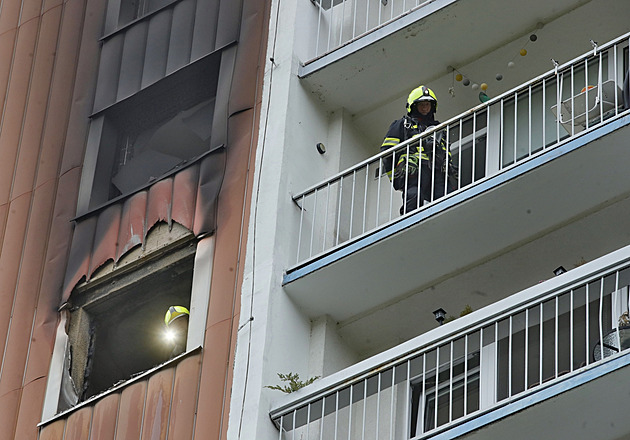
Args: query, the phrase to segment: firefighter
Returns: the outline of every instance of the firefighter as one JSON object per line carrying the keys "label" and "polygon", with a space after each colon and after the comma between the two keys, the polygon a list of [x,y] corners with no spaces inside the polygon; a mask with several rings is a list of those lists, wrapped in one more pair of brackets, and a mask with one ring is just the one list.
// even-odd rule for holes
{"label": "firefighter", "polygon": [[[401,216],[422,206],[424,200],[429,201],[436,200],[455,188],[446,176],[455,176],[457,171],[450,160],[450,153],[446,144],[444,131],[440,131],[420,142],[410,143],[408,147],[392,153],[384,158],[384,168],[393,183],[395,189],[402,191],[403,205],[400,209]],[[428,128],[440,124],[435,118],[438,102],[436,95],[430,88],[422,85],[410,92],[407,101],[407,115],[391,123],[380,150],[384,151],[402,142],[418,136]],[[392,177],[392,161],[394,164]]]}
{"label": "firefighter", "polygon": [[166,334],[167,341],[173,346],[170,358],[172,358],[184,352],[186,347],[187,335],[188,330],[189,310],[183,306],[170,306],[165,315],[164,321],[167,329]]}

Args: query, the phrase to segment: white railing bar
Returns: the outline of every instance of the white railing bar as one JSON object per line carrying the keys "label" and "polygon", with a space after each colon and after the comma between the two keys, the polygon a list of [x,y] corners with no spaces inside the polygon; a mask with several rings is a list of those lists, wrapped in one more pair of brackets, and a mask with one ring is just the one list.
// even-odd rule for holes
{"label": "white railing bar", "polygon": [[[466,416],[468,413],[467,407],[468,393],[468,344],[469,334],[467,333],[464,337],[464,377],[463,400],[463,416]],[[481,346],[479,350],[481,352]]]}
{"label": "white railing bar", "polygon": [[[571,94],[571,115],[573,116],[575,109],[574,103],[575,99],[575,96],[573,92],[575,90],[574,85],[575,78],[574,77],[574,65],[571,65],[570,71],[571,73],[571,89],[572,93]],[[571,136],[575,136],[575,125],[572,121],[571,124]]]}
{"label": "white railing bar", "polygon": [[369,176],[370,166],[368,163],[365,174],[364,191],[363,207],[362,224],[362,232],[360,233],[364,234],[366,230],[367,209],[368,197],[367,199],[368,192]]}
{"label": "white railing bar", "polygon": [[[425,414],[426,409],[425,404],[426,406],[426,375],[427,371],[426,366],[426,353],[423,353],[423,361],[422,380],[421,403],[419,406],[422,411],[423,412],[419,414]],[[420,432],[426,431],[426,426],[425,428],[424,423],[425,417],[420,417],[421,422],[421,426],[416,428],[416,431],[420,430]]]}
{"label": "white railing bar", "polygon": [[546,148],[546,119],[545,115],[546,107],[546,97],[547,93],[546,84],[546,78],[542,78],[542,107],[541,111],[542,119],[542,146],[543,152]]}
{"label": "white railing bar", "polygon": [[601,353],[600,360],[604,358],[604,329],[602,321],[603,317],[604,309],[604,277],[601,277],[599,284],[600,285],[599,290],[599,314],[598,318],[599,328],[599,349]]}
{"label": "white railing bar", "polygon": [[570,289],[570,326],[569,330],[570,334],[570,372],[574,371],[574,327],[573,329],[574,323],[574,289]]}
{"label": "white railing bar", "polygon": [[306,438],[309,439],[310,439],[310,430],[311,420],[310,416],[311,412],[311,404],[313,403],[309,403],[307,410],[307,423],[306,421],[307,428],[307,433]]}
{"label": "white railing bar", "polygon": [[380,414],[381,388],[381,384],[382,372],[378,373],[377,387],[376,408],[376,417],[375,432],[378,433],[379,431]]}
{"label": "white railing bar", "polygon": [[544,307],[544,301],[539,302],[539,370],[538,383],[542,384],[543,380],[543,363],[544,365],[543,356],[543,331],[544,315],[543,311]]}
{"label": "white railing bar", "polygon": [[404,412],[404,416],[405,418],[403,426],[407,427],[406,432],[407,438],[411,437],[410,436],[410,425],[411,405],[410,406],[411,398],[410,394],[411,390],[411,361],[407,359],[406,386],[406,396],[405,400],[406,404],[406,409]]}
{"label": "white railing bar", "polygon": [[394,429],[394,410],[395,404],[394,400],[395,392],[394,387],[395,389],[395,383],[396,367],[392,365],[392,380],[391,391],[390,414],[390,440],[393,440]]}
{"label": "white railing bar", "polygon": [[559,373],[558,369],[559,343],[559,325],[558,321],[559,305],[559,296],[556,296],[554,303],[555,307],[554,316],[554,332],[555,330],[554,339],[554,377],[557,378]]}
{"label": "white railing bar", "polygon": [[436,346],[436,357],[435,376],[434,399],[434,420],[433,429],[436,429],[438,426],[438,409],[439,387],[439,368],[440,362],[439,364],[440,354],[440,346]]}
{"label": "white railing bar", "polygon": [[588,130],[589,126],[589,109],[588,100],[589,92],[588,69],[588,63],[589,57],[584,58],[585,69],[584,67],[585,77],[585,82],[584,87],[585,91],[584,95],[585,105],[585,129]]}
{"label": "white railing bar", "polygon": [[326,248],[326,243],[327,231],[329,220],[328,222],[329,211],[330,195],[331,187],[330,182],[328,182],[327,187],[326,209],[325,213],[324,222],[324,229],[322,239],[322,252],[324,252]]}
{"label": "white railing bar", "polygon": [[530,308],[525,308],[525,324],[524,347],[524,390],[528,389],[529,370],[528,366],[529,364],[529,314]]}
{"label": "white railing bar", "polygon": [[590,323],[589,314],[589,306],[590,300],[589,283],[586,283],[585,288],[585,329],[586,334],[585,337],[585,345],[586,351],[585,355],[586,363],[589,364],[590,362],[590,349],[589,345],[590,335],[590,330],[589,321]]}
{"label": "white railing bar", "polygon": [[342,213],[341,206],[342,208],[343,188],[343,178],[342,178],[338,181],[340,182],[339,187],[339,203],[337,213],[337,225],[336,236],[335,245],[339,245],[339,236],[341,228],[341,219]]}
{"label": "white railing bar", "polygon": [[320,439],[318,440],[323,440],[323,436],[325,420],[325,404],[326,400],[325,397],[322,397],[322,409],[320,427]]}
{"label": "white railing bar", "polygon": [[315,227],[316,221],[315,221],[317,209],[317,196],[318,192],[317,189],[314,193],[313,210],[313,219],[311,229],[311,234],[309,250],[309,256],[313,256],[313,243],[315,232]]}
{"label": "white railing bar", "polygon": [[335,427],[334,440],[337,440],[338,426],[339,405],[339,390],[336,391],[335,402]]}
{"label": "white railing bar", "polygon": [[[532,156],[532,89],[531,84],[528,89],[528,156]],[[544,113],[543,116],[544,118]]]}
{"label": "white railing bar", "polygon": [[348,440],[351,440],[352,428],[352,416],[353,400],[353,396],[354,384],[350,384],[349,389],[349,402],[348,406],[349,410],[348,421]]}
{"label": "white railing bar", "polygon": [[366,417],[367,397],[367,378],[363,380],[364,386],[363,405],[362,426],[362,430],[361,439],[364,440],[365,438],[365,431]]}
{"label": "white railing bar", "polygon": [[508,397],[512,397],[512,364],[513,356],[512,358],[513,348],[513,317],[514,316],[510,315],[508,321],[509,326],[508,335]]}
{"label": "white railing bar", "polygon": [[356,188],[356,170],[355,170],[352,175],[352,189],[351,194],[350,215],[349,234],[348,238],[350,239],[353,237],[352,234],[354,215],[355,190]]}
{"label": "white railing bar", "polygon": [[302,202],[300,212],[300,222],[298,236],[298,242],[296,258],[296,263],[300,261],[300,257],[301,241],[302,235],[303,219],[305,210],[304,207],[304,200],[306,196],[306,195],[301,196]]}
{"label": "white railing bar", "polygon": [[453,421],[452,417],[453,395],[453,360],[454,354],[453,349],[454,351],[453,343],[454,345],[454,340],[450,340],[450,356],[449,379],[449,423]]}
{"label": "white railing bar", "polygon": [[518,132],[518,92],[514,92],[514,134],[513,139],[514,145],[513,147],[514,153],[513,160],[515,164],[517,161],[517,154]]}
{"label": "white railing bar", "polygon": [[[611,309],[611,315],[613,323],[613,327],[615,331],[617,342],[617,346],[620,352],[622,351],[622,347],[621,343],[619,325],[619,321],[618,317],[615,317]],[[617,271],[615,281],[615,288],[614,293],[615,297],[615,301],[611,303],[611,306],[618,302],[619,290],[619,271]],[[618,310],[619,313],[622,310]]]}

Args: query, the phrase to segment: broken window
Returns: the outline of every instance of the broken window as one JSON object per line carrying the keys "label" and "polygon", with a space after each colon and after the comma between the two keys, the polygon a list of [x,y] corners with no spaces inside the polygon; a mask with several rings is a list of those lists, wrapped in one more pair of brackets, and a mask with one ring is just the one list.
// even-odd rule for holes
{"label": "broken window", "polygon": [[94,130],[98,137],[98,156],[90,199],[90,209],[122,195],[126,195],[150,183],[210,150],[214,111],[220,63],[218,55],[207,57],[187,66],[108,108],[93,118]]}
{"label": "broken window", "polygon": [[[69,311],[68,340],[59,410],[63,410],[173,358],[181,352],[174,352],[174,345],[165,338],[165,315],[170,306],[182,306],[190,309],[196,243],[189,232],[175,224],[182,232],[176,243],[147,254],[138,248],[125,258],[128,263],[113,267],[113,263],[100,269],[89,282],[83,282],[74,289],[68,303]],[[163,223],[152,234],[165,236],[169,228]]]}

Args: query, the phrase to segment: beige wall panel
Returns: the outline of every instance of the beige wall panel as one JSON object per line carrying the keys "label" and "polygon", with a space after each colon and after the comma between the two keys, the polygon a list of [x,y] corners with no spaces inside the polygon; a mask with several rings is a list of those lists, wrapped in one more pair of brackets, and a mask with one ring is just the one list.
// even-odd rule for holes
{"label": "beige wall panel", "polygon": [[124,200],[117,245],[117,251],[115,257],[115,261],[136,246],[142,243],[144,238],[144,234],[145,216],[147,204],[147,191],[141,191]]}
{"label": "beige wall panel", "polygon": [[52,181],[38,189],[33,196],[29,218],[16,289],[16,297],[6,345],[5,361],[0,382],[0,394],[8,390],[21,387],[24,382],[23,376],[26,369],[27,354],[29,350],[34,317],[40,285],[49,224],[53,207],[55,186]]}
{"label": "beige wall panel", "polygon": [[21,1],[6,1],[2,2],[2,10],[0,14],[0,34],[4,34],[8,30],[17,28],[21,6]]}
{"label": "beige wall panel", "polygon": [[19,407],[19,413],[16,427],[15,440],[36,440],[38,432],[37,424],[41,421],[42,403],[44,399],[46,387],[46,377],[40,377],[32,382],[26,383],[23,389]]}
{"label": "beige wall panel", "polygon": [[92,426],[90,440],[114,440],[116,425],[116,420],[119,406],[120,394],[116,393],[107,396],[97,402],[94,408]]}
{"label": "beige wall panel", "polygon": [[7,218],[8,207],[8,203],[4,203],[6,204],[0,204],[0,243],[3,243],[4,238],[5,234],[5,229]]}
{"label": "beige wall panel", "polygon": [[145,236],[154,225],[160,221],[164,221],[170,224],[171,218],[171,213],[173,189],[173,178],[169,178],[157,182],[150,187],[148,196],[146,218],[146,227]]}
{"label": "beige wall panel", "polygon": [[220,2],[209,0],[197,0],[195,16],[195,24],[193,34],[193,38],[191,54],[191,61],[194,61],[214,51],[215,49],[218,14]]}
{"label": "beige wall panel", "polygon": [[114,103],[116,100],[121,63],[121,58],[124,41],[124,33],[118,33],[104,41],[101,49],[98,79],[98,85],[96,89],[93,112],[97,112]]}
{"label": "beige wall panel", "polygon": [[[32,20],[21,27],[18,33],[16,51],[9,82],[9,90],[7,95],[0,133],[0,156],[3,162],[14,164],[17,157],[27,95],[32,66],[32,61],[39,23],[39,20]],[[0,178],[0,201],[8,200],[11,190],[13,173],[1,173]]]}
{"label": "beige wall panel", "polygon": [[[4,60],[0,65],[0,102],[4,103],[8,84],[12,61],[15,39],[17,31],[15,29],[7,31],[3,34],[0,34],[0,60]],[[0,170],[3,170],[7,167],[14,165],[12,164],[2,162],[0,165]],[[0,121],[2,115],[0,112]]]}
{"label": "beige wall panel", "polygon": [[[7,221],[6,231],[2,245],[2,252],[0,255],[0,359],[4,353],[5,345],[19,272],[20,258],[16,258],[17,255],[21,255],[23,246],[26,227],[30,203],[30,194],[12,201],[9,207],[9,215]],[[2,382],[4,379],[4,374],[0,380],[0,390],[8,391],[9,388],[2,388]]]}
{"label": "beige wall panel", "polygon": [[40,16],[42,11],[42,0],[22,0],[22,7],[20,15],[20,26],[36,17]]}
{"label": "beige wall panel", "polygon": [[125,388],[122,392],[119,407],[116,436],[116,440],[123,440],[140,439],[142,416],[146,391],[146,382],[142,381],[131,385]]}
{"label": "beige wall panel", "polygon": [[183,67],[189,63],[192,45],[192,36],[195,17],[194,15],[195,9],[195,4],[193,0],[183,0],[174,6],[173,14],[166,71],[169,74]]}
{"label": "beige wall panel", "polygon": [[[68,0],[62,1],[64,0],[43,0],[42,13],[44,13],[49,10],[53,8],[68,2]],[[80,21],[76,23],[80,25]]]}
{"label": "beige wall panel", "polygon": [[62,7],[57,7],[42,16],[31,81],[24,120],[24,126],[17,163],[12,193],[13,197],[32,190],[34,186],[35,174],[38,166],[43,128],[48,108],[48,100],[60,21]]}
{"label": "beige wall panel", "polygon": [[3,411],[0,411],[0,426],[2,426],[2,433],[7,436],[6,439],[14,439],[15,428],[17,419],[17,411],[21,390],[11,390],[11,391],[0,396],[0,407]]}
{"label": "beige wall panel", "polygon": [[[100,44],[99,39],[103,25],[102,19],[106,5],[106,0],[90,0],[86,6],[85,17],[75,80],[72,96],[72,105],[65,143],[63,160],[60,172],[60,176],[73,168],[82,166],[87,134],[89,126],[86,122],[93,108],[93,92],[99,65]],[[72,26],[73,22],[66,22],[64,16],[64,23],[63,36],[67,26]],[[84,3],[79,0],[69,0],[69,3],[76,1]]]}
{"label": "beige wall panel", "polygon": [[57,324],[59,318],[57,310],[61,302],[61,292],[72,231],[72,224],[67,220],[73,216],[80,175],[80,171],[76,169],[61,176],[56,186],[55,204],[46,251],[46,254],[34,327],[26,374],[27,382],[47,375]]}
{"label": "beige wall panel", "polygon": [[169,39],[169,35],[166,30],[170,29],[170,25],[172,18],[172,8],[168,8],[152,16],[149,21],[149,25],[147,43],[141,87],[144,88],[164,77],[166,70],[166,66],[168,55]]}
{"label": "beige wall panel", "polygon": [[87,440],[89,437],[92,414],[93,408],[89,406],[80,409],[74,412],[68,417],[64,440]]}
{"label": "beige wall panel", "polygon": [[[228,363],[231,356],[230,345],[231,321],[225,321],[207,328],[204,344],[203,359],[203,368],[200,385],[198,409],[198,414],[205,414],[205,416],[197,418],[195,430],[197,439],[218,438],[222,428],[221,423],[221,417],[222,411],[229,412],[229,392],[230,386],[225,387]],[[215,260],[220,257],[215,253]],[[218,292],[213,286],[213,292]]]}
{"label": "beige wall panel", "polygon": [[57,177],[63,152],[64,139],[70,110],[75,73],[75,65],[77,60],[81,31],[80,23],[83,17],[85,2],[80,0],[69,0],[65,5],[57,49],[49,101],[49,109],[54,109],[47,113],[41,153],[37,175],[36,186],[44,182]]}
{"label": "beige wall panel", "polygon": [[[168,428],[168,438],[171,439],[179,438],[184,439],[192,439],[195,414],[199,414],[199,418],[205,418],[211,415],[204,413],[197,413],[198,383],[201,356],[198,354],[181,361],[176,367],[172,400],[171,408],[170,421]],[[201,436],[200,438],[214,439],[219,437],[207,436]]]}
{"label": "beige wall panel", "polygon": [[119,233],[122,206],[119,204],[115,204],[109,206],[99,213],[97,225],[95,232],[89,271],[88,274],[88,279],[94,271],[109,260],[113,260],[116,254],[117,240]]}
{"label": "beige wall panel", "polygon": [[54,422],[41,428],[40,436],[38,440],[63,440],[63,436],[66,424],[66,420],[62,419]]}
{"label": "beige wall panel", "polygon": [[162,440],[166,439],[171,399],[171,394],[173,386],[174,372],[174,368],[170,368],[160,371],[152,375],[149,380],[143,421],[142,440]]}
{"label": "beige wall panel", "polygon": [[147,36],[149,25],[147,21],[142,21],[127,29],[124,33],[124,44],[123,44],[119,79],[116,100],[119,101],[132,95],[140,90],[147,40]]}

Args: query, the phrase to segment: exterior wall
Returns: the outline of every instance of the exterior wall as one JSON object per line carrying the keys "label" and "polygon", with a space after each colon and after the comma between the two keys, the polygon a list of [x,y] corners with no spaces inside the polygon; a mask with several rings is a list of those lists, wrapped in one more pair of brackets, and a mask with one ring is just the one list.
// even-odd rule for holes
{"label": "exterior wall", "polygon": [[[215,242],[210,297],[203,349],[187,355],[155,373],[61,417],[36,427],[42,420],[42,410],[58,323],[64,280],[70,253],[81,173],[98,69],[98,60],[107,2],[102,0],[75,0],[42,2],[13,0],[4,2],[0,14],[0,94],[3,98],[0,133],[0,270],[0,400],[3,439],[128,438],[156,438],[204,438],[226,438],[232,371],[240,306],[239,298],[251,189],[254,152],[261,101],[262,64],[268,14],[264,0],[246,0],[236,3],[224,2],[240,24],[226,32],[238,34],[238,43],[232,50],[233,75],[224,84],[225,107],[215,110],[223,113],[227,127],[223,138],[226,151],[225,172],[217,202]],[[194,181],[194,193],[214,183],[207,180]],[[119,234],[111,235],[110,249],[115,249]],[[201,217],[214,217],[216,212],[196,212]],[[124,249],[104,259],[121,257]],[[213,230],[198,230],[208,235]]]}

